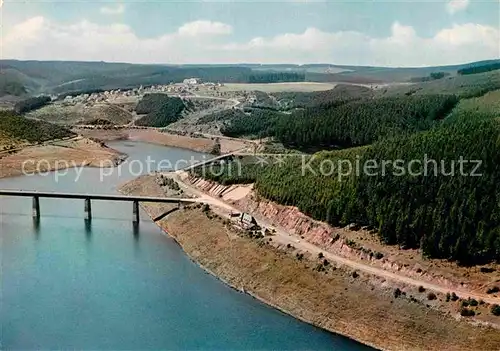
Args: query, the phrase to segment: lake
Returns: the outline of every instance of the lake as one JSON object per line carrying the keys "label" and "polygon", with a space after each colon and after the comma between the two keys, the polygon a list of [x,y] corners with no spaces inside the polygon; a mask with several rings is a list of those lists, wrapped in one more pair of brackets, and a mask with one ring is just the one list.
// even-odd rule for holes
{"label": "lake", "polygon": [[[177,244],[167,236],[143,213],[138,227],[132,224],[132,203],[93,201],[92,206],[93,218],[91,222],[84,220],[83,200],[40,199],[41,216],[38,222],[31,217],[31,198],[2,197],[0,202],[1,293],[0,298],[0,349],[101,349],[244,350],[372,350],[347,338],[327,332],[297,320],[228,287],[190,261]],[[77,182],[77,170],[69,170],[66,175],[54,173],[5,179],[0,180],[0,188],[47,191],[105,193],[114,194],[121,183],[134,178],[131,166],[136,163],[134,172],[140,172],[139,163],[149,157],[156,162],[161,160],[202,159],[205,155],[185,150],[135,142],[112,142],[110,146],[129,155],[127,161],[104,178],[101,169],[84,168]]]}

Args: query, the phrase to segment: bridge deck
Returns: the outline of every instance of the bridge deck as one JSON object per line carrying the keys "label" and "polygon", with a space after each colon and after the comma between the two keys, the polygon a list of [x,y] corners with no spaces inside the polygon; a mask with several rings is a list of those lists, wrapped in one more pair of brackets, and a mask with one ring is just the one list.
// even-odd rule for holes
{"label": "bridge deck", "polygon": [[101,200],[116,201],[146,202],[165,203],[198,203],[197,199],[176,198],[158,197],[133,196],[115,195],[91,194],[68,193],[48,192],[29,191],[11,190],[0,190],[0,196],[30,197],[51,198],[81,199]]}

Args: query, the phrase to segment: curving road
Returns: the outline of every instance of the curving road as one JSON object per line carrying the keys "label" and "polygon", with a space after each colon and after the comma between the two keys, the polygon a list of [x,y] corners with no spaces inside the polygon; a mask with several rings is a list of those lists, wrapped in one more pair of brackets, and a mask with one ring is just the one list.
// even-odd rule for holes
{"label": "curving road", "polygon": [[[495,297],[487,294],[477,293],[462,289],[453,289],[425,281],[412,278],[353,260],[328,252],[315,245],[308,242],[278,226],[271,223],[268,219],[252,214],[256,219],[261,227],[276,228],[276,235],[273,237],[273,241],[283,245],[289,244],[300,250],[306,251],[316,255],[321,252],[327,259],[338,264],[385,279],[417,287],[421,286],[428,290],[444,294],[453,292],[459,297],[465,299],[472,298],[470,299],[482,300],[490,304],[500,304],[500,297]],[[219,211],[215,210],[220,215],[230,219],[228,212],[241,212],[240,210],[215,197],[211,196],[184,182],[181,178],[182,171],[173,173],[165,173],[165,175],[173,178],[186,190],[199,196],[200,201],[214,206],[220,209]]]}

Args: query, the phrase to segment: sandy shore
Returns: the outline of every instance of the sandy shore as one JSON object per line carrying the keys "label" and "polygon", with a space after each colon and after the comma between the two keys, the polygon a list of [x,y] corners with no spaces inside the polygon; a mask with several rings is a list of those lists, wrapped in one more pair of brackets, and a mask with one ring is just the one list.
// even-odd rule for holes
{"label": "sandy shore", "polygon": [[215,141],[210,139],[202,138],[191,138],[193,137],[162,133],[152,130],[139,130],[130,130],[128,133],[128,139],[134,141],[140,141],[152,143],[165,146],[176,147],[183,148],[198,152],[210,153],[214,149]]}
{"label": "sandy shore", "polygon": [[[174,238],[194,261],[232,287],[246,292],[270,305],[295,317],[333,332],[347,336],[374,347],[390,350],[469,350],[497,350],[500,343],[500,332],[492,328],[474,326],[465,321],[432,309],[422,303],[412,302],[406,297],[394,298],[394,289],[382,285],[367,275],[339,267],[333,267],[333,263],[320,270],[321,262],[317,257],[308,256],[298,259],[295,249],[270,245],[269,239],[252,239],[235,230],[224,220],[212,213],[205,213],[195,207],[173,212],[158,223],[168,234]],[[136,182],[128,191],[135,194],[148,195],[150,189],[144,194]],[[146,205],[145,209],[153,215],[153,209]]]}
{"label": "sandy shore", "polygon": [[86,138],[77,138],[71,140],[56,142],[46,145],[34,146],[30,146],[12,154],[6,154],[0,155],[0,178],[43,172],[53,171],[70,167],[79,167],[83,166],[92,167],[110,167],[118,165],[126,156],[118,152],[99,143]]}
{"label": "sandy shore", "polygon": [[214,149],[216,143],[215,138],[219,139],[221,153],[227,153],[240,150],[251,145],[250,143],[238,139],[213,136],[201,137],[195,137],[179,135],[167,133],[163,133],[153,129],[120,129],[116,130],[92,129],[74,129],[75,132],[85,137],[97,139],[103,141],[126,140],[146,142],[164,146],[182,148],[198,152],[211,153]]}

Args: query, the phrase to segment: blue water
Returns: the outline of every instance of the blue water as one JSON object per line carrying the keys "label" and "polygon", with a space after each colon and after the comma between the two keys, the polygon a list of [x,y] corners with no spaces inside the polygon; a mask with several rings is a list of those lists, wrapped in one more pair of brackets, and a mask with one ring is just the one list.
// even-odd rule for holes
{"label": "blue water", "polygon": [[[205,272],[187,258],[180,248],[143,214],[139,226],[132,224],[132,205],[128,203],[92,202],[93,218],[91,222],[84,221],[83,200],[41,199],[41,217],[39,221],[32,220],[30,198],[2,197],[0,201],[1,288],[0,303],[0,349],[135,349],[280,350],[369,350],[370,348],[343,337],[329,333],[294,319],[226,286]],[[129,154],[129,159],[110,176],[100,179],[100,169],[85,168],[77,182],[75,169],[65,175],[52,173],[46,176],[37,175],[0,180],[0,188],[48,191],[114,193],[119,184],[135,177],[127,170],[133,160],[144,160],[147,155],[157,161],[164,159],[172,161],[194,157],[201,159],[204,155],[180,149],[161,147],[143,143],[117,142],[110,146]]]}

